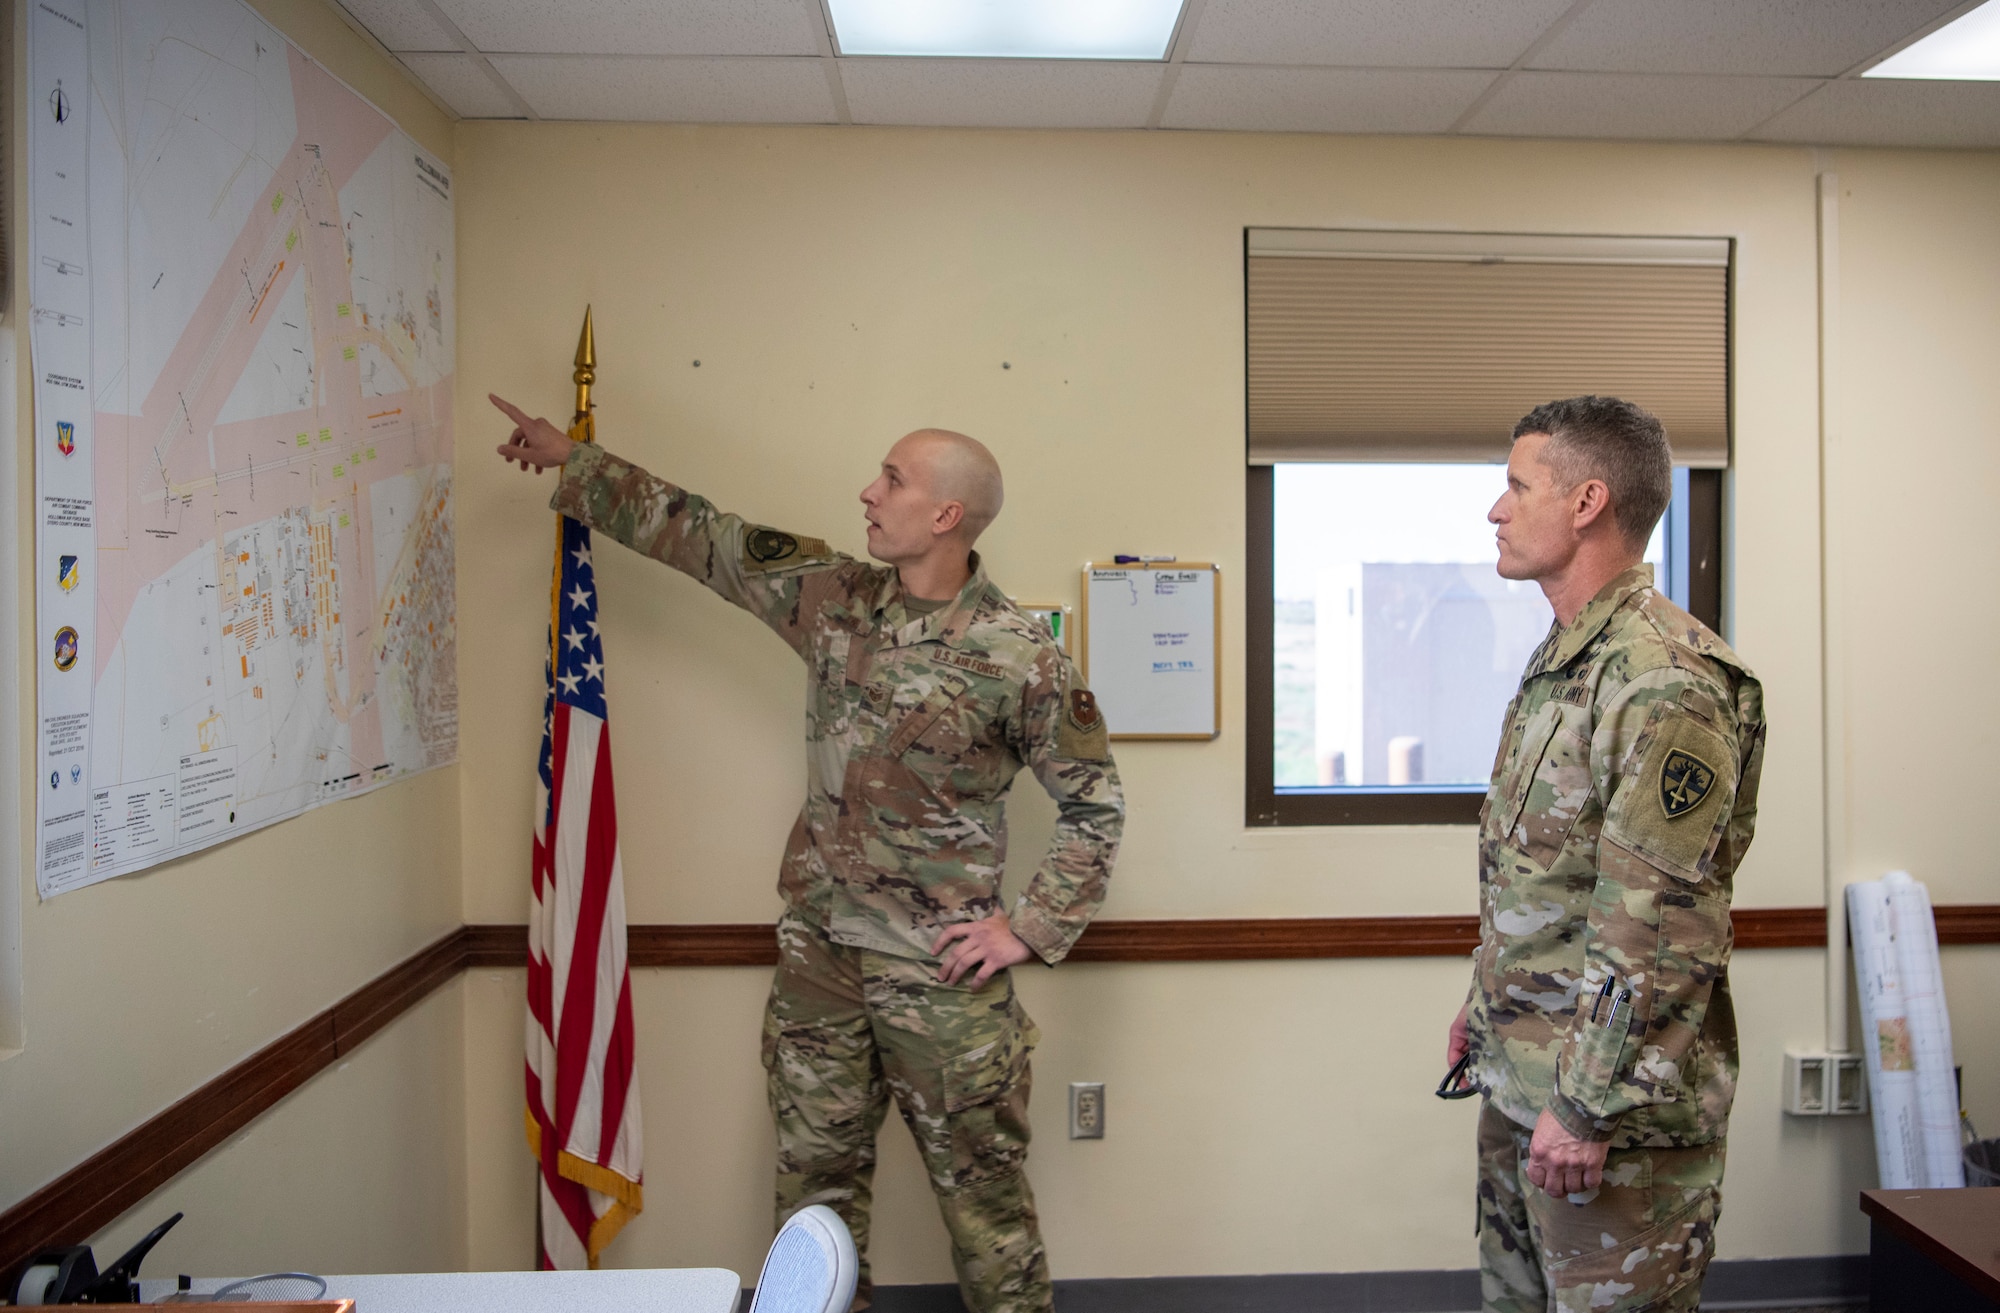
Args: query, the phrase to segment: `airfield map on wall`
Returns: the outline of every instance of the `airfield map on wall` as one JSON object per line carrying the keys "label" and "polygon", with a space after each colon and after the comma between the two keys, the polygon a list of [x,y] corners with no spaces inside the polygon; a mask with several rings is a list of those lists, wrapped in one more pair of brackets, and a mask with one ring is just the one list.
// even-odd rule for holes
{"label": "airfield map on wall", "polygon": [[453,218],[449,170],[238,0],[30,0],[30,261],[26,274],[34,371],[37,508],[38,888],[45,897],[156,864],[455,758],[457,733],[452,502]]}

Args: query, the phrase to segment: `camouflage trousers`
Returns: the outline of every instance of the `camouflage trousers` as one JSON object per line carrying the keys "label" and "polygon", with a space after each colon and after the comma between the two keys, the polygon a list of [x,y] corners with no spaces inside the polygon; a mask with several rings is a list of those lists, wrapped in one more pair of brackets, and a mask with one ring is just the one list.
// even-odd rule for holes
{"label": "camouflage trousers", "polygon": [[1688,1148],[1639,1148],[1609,1152],[1602,1186],[1587,1196],[1552,1197],[1527,1179],[1531,1133],[1485,1102],[1478,1123],[1478,1221],[1483,1309],[1495,1313],[1690,1313],[1698,1307],[1703,1274],[1712,1254],[1725,1154],[1724,1141]]}
{"label": "camouflage trousers", "polygon": [[828,1204],[847,1221],[862,1261],[854,1308],[865,1309],[873,1302],[867,1255],[876,1138],[892,1095],[914,1137],[948,1232],[962,1299],[974,1313],[1041,1313],[1052,1308],[1052,1288],[1032,1195],[1023,1170],[1029,1138],[1030,1050],[1038,1038],[1004,971],[978,991],[942,985],[925,963],[834,943],[788,912],[777,926],[780,956],[766,1015],[762,1052],[778,1142],[777,1221],[810,1204]]}

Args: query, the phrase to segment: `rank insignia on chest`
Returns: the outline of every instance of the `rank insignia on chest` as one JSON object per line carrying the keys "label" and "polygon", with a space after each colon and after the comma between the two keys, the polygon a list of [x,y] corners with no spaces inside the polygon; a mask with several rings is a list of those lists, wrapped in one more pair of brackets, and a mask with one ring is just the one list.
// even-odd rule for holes
{"label": "rank insignia on chest", "polygon": [[1659,783],[1662,806],[1667,818],[1675,818],[1694,810],[1709,793],[1715,782],[1715,771],[1701,760],[1682,750],[1677,749],[1668,753],[1663,764]]}
{"label": "rank insignia on chest", "polygon": [[1069,695],[1068,717],[1075,728],[1086,733],[1096,728],[1102,717],[1092,692],[1086,689],[1072,689]]}

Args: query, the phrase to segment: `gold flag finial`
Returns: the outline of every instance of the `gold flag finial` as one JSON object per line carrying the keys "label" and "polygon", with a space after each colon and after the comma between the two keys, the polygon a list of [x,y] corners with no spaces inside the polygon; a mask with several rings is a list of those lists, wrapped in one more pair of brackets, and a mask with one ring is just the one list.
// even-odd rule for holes
{"label": "gold flag finial", "polygon": [[570,437],[585,443],[594,441],[594,425],[591,414],[590,390],[595,380],[595,357],[593,327],[590,307],[587,307],[574,362],[575,367],[573,378],[576,388],[576,403]]}

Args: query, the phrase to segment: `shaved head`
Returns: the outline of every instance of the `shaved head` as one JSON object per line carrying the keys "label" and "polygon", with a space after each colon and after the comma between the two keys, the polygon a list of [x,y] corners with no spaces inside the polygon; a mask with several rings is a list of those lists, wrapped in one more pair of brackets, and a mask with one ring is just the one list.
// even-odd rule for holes
{"label": "shaved head", "polygon": [[967,545],[972,544],[999,515],[1004,501],[1004,486],[999,464],[985,445],[962,433],[936,428],[914,430],[897,444],[898,449],[906,449],[917,455],[922,468],[920,475],[937,502],[958,501],[964,508],[961,530]]}

